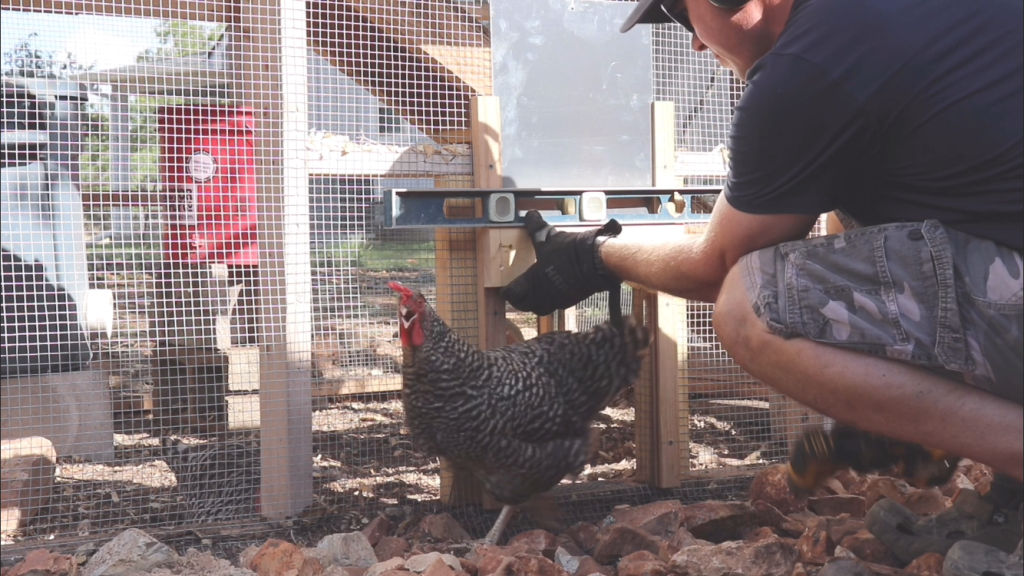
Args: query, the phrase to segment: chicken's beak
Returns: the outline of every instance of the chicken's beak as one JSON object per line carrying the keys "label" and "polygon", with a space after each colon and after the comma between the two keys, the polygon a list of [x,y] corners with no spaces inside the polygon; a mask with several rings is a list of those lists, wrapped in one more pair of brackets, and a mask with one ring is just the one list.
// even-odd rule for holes
{"label": "chicken's beak", "polygon": [[399,315],[403,328],[408,329],[412,324],[416,318],[416,314],[415,311],[409,308],[404,305],[399,305]]}

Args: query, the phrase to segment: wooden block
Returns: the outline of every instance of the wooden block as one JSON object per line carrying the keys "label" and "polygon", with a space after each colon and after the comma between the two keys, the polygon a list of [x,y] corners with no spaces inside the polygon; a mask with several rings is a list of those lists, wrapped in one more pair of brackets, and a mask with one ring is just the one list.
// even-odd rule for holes
{"label": "wooden block", "polygon": [[342,370],[324,371],[323,377],[314,380],[313,396],[320,397],[347,396],[386,392],[396,392],[402,390],[402,377],[398,374],[389,374],[377,376],[346,376],[341,374]]}
{"label": "wooden block", "polygon": [[[652,359],[653,365],[653,410],[655,458],[654,473],[650,481],[655,486],[665,488],[678,485],[680,478],[680,449],[679,358],[679,335],[684,316],[685,305],[683,300],[664,294],[655,294],[653,304],[654,316],[652,324],[654,338]],[[688,409],[684,418],[688,425]]]}
{"label": "wooden block", "polygon": [[6,534],[18,529],[29,519],[38,516],[48,504],[53,490],[57,456],[53,444],[47,438],[36,436],[0,441],[0,510],[2,514],[0,521],[0,531]]}
{"label": "wooden block", "polygon": [[478,238],[478,247],[481,251],[479,260],[485,288],[499,288],[504,286],[524,272],[535,260],[534,252],[529,238],[523,229],[502,228],[482,229]]}
{"label": "wooden block", "polygon": [[228,363],[228,392],[243,392],[258,391],[260,387],[260,349],[256,345],[246,347],[233,347],[225,349],[221,349],[227,357]]}
{"label": "wooden block", "polygon": [[0,407],[0,440],[10,440],[31,436],[41,436],[49,439],[59,454],[66,456],[75,456],[94,461],[104,462],[113,460],[113,417],[108,386],[109,374],[101,370],[90,369],[81,371],[10,378],[0,381],[3,397]]}
{"label": "wooden block", "polygon": [[230,430],[255,429],[260,428],[261,419],[260,402],[259,394],[241,394],[231,395],[226,398],[228,417],[228,426]]}

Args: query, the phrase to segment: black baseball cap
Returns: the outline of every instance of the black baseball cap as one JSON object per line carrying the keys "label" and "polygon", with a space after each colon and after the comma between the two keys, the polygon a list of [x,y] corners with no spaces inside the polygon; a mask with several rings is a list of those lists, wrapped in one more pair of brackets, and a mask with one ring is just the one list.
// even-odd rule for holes
{"label": "black baseball cap", "polygon": [[665,12],[661,8],[661,4],[663,0],[639,0],[636,7],[629,15],[620,28],[620,32],[624,33],[628,31],[637,24],[660,24],[673,22]]}

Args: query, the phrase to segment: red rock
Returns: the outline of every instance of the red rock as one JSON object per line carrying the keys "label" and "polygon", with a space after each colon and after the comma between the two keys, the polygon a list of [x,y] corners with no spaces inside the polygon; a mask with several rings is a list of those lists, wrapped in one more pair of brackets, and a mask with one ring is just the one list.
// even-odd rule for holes
{"label": "red rock", "polygon": [[239,555],[239,566],[251,570],[251,562],[256,553],[259,551],[259,548],[253,545],[250,545],[243,550]]}
{"label": "red rock", "polygon": [[667,537],[674,533],[680,526],[683,504],[677,500],[662,500],[643,505],[620,508],[613,511],[611,516],[616,523],[627,525],[647,532],[655,536]]}
{"label": "red rock", "polygon": [[682,525],[697,538],[718,543],[731,540],[741,539],[744,533],[756,526],[758,514],[750,504],[742,502],[714,501],[707,501],[684,506],[683,510]]}
{"label": "red rock", "polygon": [[847,536],[864,529],[864,520],[860,518],[853,518],[847,515],[841,515],[834,518],[827,518],[827,529],[830,537],[833,542],[841,542]]}
{"label": "red rock", "polygon": [[464,542],[472,539],[468,532],[448,513],[441,513],[424,517],[421,521],[419,527],[422,532],[427,536],[437,541],[448,542]]}
{"label": "red rock", "polygon": [[825,518],[820,518],[814,526],[809,526],[804,533],[798,540],[796,545],[799,561],[805,564],[823,565],[831,555],[835,546],[827,531],[827,522]]}
{"label": "red rock", "polygon": [[662,545],[659,550],[658,556],[668,560],[683,548],[696,545],[713,545],[713,543],[695,538],[689,531],[681,527],[676,532],[668,541],[662,541]]}
{"label": "red rock", "polygon": [[457,576],[458,573],[445,563],[442,559],[439,558],[429,566],[426,570],[422,572],[423,576]]}
{"label": "red rock", "polygon": [[593,552],[593,556],[596,561],[603,564],[612,564],[618,559],[637,551],[645,550],[653,554],[659,554],[661,541],[644,531],[628,526],[614,524],[602,532],[598,543]]}
{"label": "red rock", "polygon": [[882,498],[889,498],[901,504],[905,504],[906,497],[912,489],[909,485],[902,481],[894,478],[881,476],[871,478],[864,490],[865,505],[865,509],[869,510],[876,502]]}
{"label": "red rock", "polygon": [[884,544],[876,538],[865,528],[846,537],[838,544],[858,558],[864,561],[888,566],[899,567],[901,563],[889,550]]}
{"label": "red rock", "polygon": [[648,551],[638,551],[621,558],[617,566],[617,576],[665,576],[667,573],[667,563]]}
{"label": "red rock", "polygon": [[598,537],[600,530],[597,526],[584,522],[579,522],[574,524],[568,529],[567,533],[578,546],[585,552],[590,553],[594,550],[598,542]]}
{"label": "red rock", "polygon": [[819,516],[805,509],[787,515],[787,517],[805,527],[817,521]]}
{"label": "red rock", "polygon": [[387,536],[391,531],[391,523],[389,519],[383,515],[379,515],[363,528],[362,532],[367,539],[371,546],[376,546],[382,537]]}
{"label": "red rock", "polygon": [[[405,570],[405,559],[399,557],[395,557],[377,563],[373,567],[376,572],[382,572],[388,570]],[[367,568],[362,568],[363,570],[367,570]],[[349,568],[355,568],[354,566]]]}
{"label": "red rock", "polygon": [[771,527],[777,530],[781,535],[792,537],[799,537],[805,531],[805,526],[801,523],[785,515],[771,504],[762,500],[758,500],[751,503],[757,515],[757,522],[762,525]]}
{"label": "red rock", "polygon": [[589,576],[595,574],[601,574],[605,576],[616,576],[616,569],[610,566],[600,564],[593,558],[589,556],[584,556],[580,558],[580,566],[576,573],[577,576]]}
{"label": "red rock", "polygon": [[500,546],[483,544],[474,547],[473,549],[465,558],[475,564],[480,575],[485,575],[494,573],[499,567],[508,563],[515,552],[505,547]]}
{"label": "red rock", "polygon": [[904,570],[908,575],[919,576],[942,576],[944,556],[937,553],[926,553],[912,561]]}
{"label": "red rock", "polygon": [[250,569],[260,576],[278,576],[284,574],[293,574],[297,576],[320,576],[323,572],[323,567],[316,559],[303,554],[302,550],[293,544],[282,540],[271,539],[264,543],[252,559]]}
{"label": "red rock", "polygon": [[483,546],[477,549],[478,557],[475,561],[478,576],[501,575],[515,575],[524,574],[543,576],[570,576],[566,571],[552,561],[542,556],[528,554],[521,552],[514,552],[511,547]]}
{"label": "red rock", "polygon": [[38,549],[28,553],[23,560],[4,573],[4,576],[75,576],[78,572],[78,567],[73,557],[54,553],[44,549]]}
{"label": "red rock", "polygon": [[541,556],[524,555],[520,555],[515,557],[512,574],[526,574],[540,576],[571,576],[568,572],[550,560]]}
{"label": "red rock", "polygon": [[772,527],[766,526],[761,526],[747,533],[743,539],[747,542],[757,542],[763,540],[777,538],[779,538]]}
{"label": "red rock", "polygon": [[550,559],[554,559],[554,552],[557,545],[557,540],[555,536],[549,532],[544,530],[536,529],[520,533],[511,538],[508,543],[508,547],[520,548],[528,552],[544,556]]}
{"label": "red rock", "polygon": [[374,547],[374,551],[378,561],[384,561],[391,558],[404,556],[409,550],[409,544],[405,539],[396,537],[383,536]]}
{"label": "red rock", "polygon": [[582,556],[587,553],[567,534],[563,533],[556,536],[556,546],[563,548],[567,552],[571,555],[576,556]]}
{"label": "red rock", "polygon": [[409,549],[409,542],[403,538],[397,538],[393,536],[383,536],[374,548],[374,553],[377,554],[377,560],[382,562],[389,559],[405,556]]}
{"label": "red rock", "polygon": [[784,464],[765,468],[758,473],[753,479],[750,487],[749,496],[750,502],[761,500],[770,504],[784,514],[789,514],[805,507],[805,499],[795,494],[790,490],[788,482],[788,468]]}
{"label": "red rock", "polygon": [[825,516],[834,517],[843,514],[849,514],[850,516],[862,518],[866,514],[865,503],[865,498],[855,495],[828,495],[830,496],[810,497],[807,501],[807,508],[820,516]]}
{"label": "red rock", "polygon": [[479,572],[477,564],[473,561],[466,558],[459,558],[462,573],[472,576],[478,576]]}
{"label": "red rock", "polygon": [[834,477],[841,485],[848,494],[864,495],[864,492],[871,479],[867,476],[859,473],[851,469],[843,469],[836,473]]}
{"label": "red rock", "polygon": [[674,574],[724,575],[729,574],[756,574],[760,576],[791,576],[797,559],[797,552],[793,546],[779,539],[762,541],[752,544],[736,541],[731,541],[712,546],[692,546],[683,549],[672,558],[669,564],[670,571]]}
{"label": "red rock", "polygon": [[932,488],[915,490],[907,494],[904,504],[906,507],[919,516],[928,515],[935,515],[949,508],[952,504],[951,498],[947,497],[937,488]]}

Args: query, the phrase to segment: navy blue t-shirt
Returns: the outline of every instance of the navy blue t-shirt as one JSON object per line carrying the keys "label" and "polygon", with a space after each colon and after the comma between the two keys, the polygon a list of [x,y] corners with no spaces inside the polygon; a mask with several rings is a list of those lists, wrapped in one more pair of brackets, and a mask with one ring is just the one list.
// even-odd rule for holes
{"label": "navy blue t-shirt", "polygon": [[764,214],[788,213],[817,214],[839,208],[863,225],[936,219],[953,228],[1021,250],[1024,242],[1024,40],[1024,1],[1011,0],[806,0],[795,4],[789,20],[775,47],[755,64],[748,74],[748,85],[736,109],[730,137],[731,169],[724,193],[732,206],[744,212]]}

